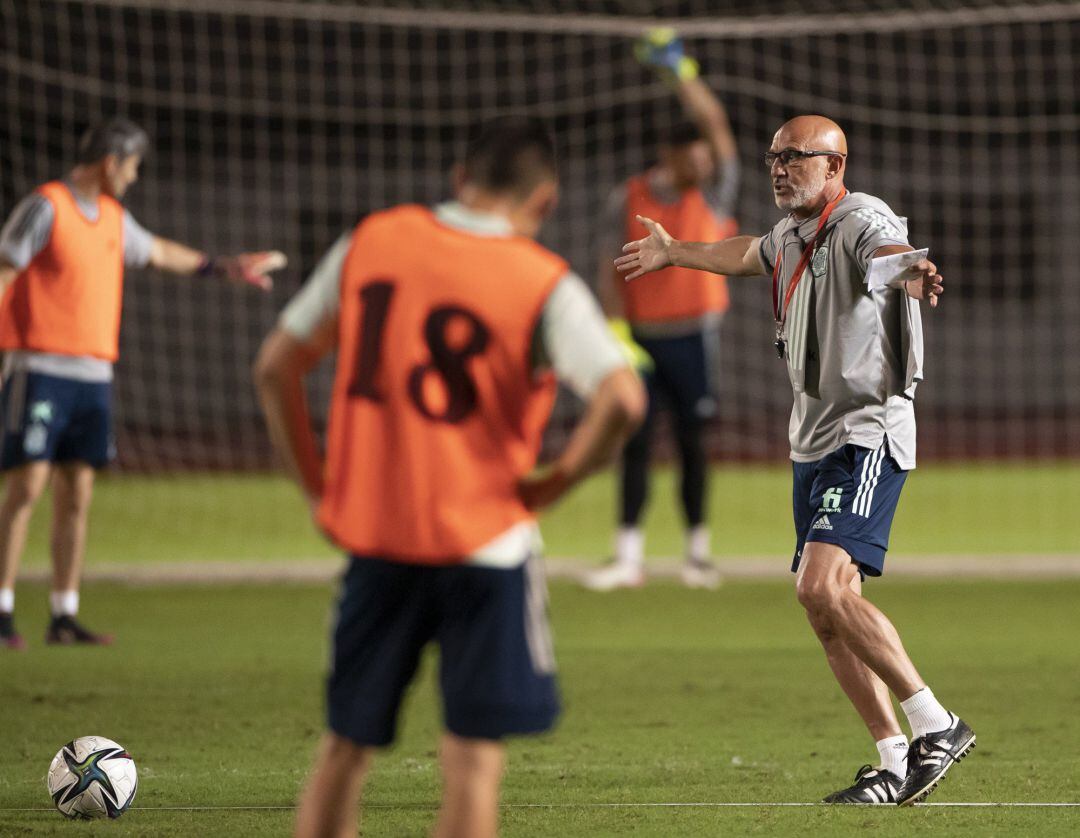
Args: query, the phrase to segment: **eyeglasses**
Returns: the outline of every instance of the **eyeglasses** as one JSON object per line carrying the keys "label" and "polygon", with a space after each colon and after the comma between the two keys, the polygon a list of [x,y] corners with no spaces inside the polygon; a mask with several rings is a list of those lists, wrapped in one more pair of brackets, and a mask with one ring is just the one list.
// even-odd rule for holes
{"label": "eyeglasses", "polygon": [[816,150],[810,150],[806,151],[788,148],[778,152],[769,151],[764,154],[764,161],[767,168],[771,169],[775,162],[779,160],[783,166],[798,165],[806,158],[822,156],[835,156],[844,159],[847,155],[836,151]]}

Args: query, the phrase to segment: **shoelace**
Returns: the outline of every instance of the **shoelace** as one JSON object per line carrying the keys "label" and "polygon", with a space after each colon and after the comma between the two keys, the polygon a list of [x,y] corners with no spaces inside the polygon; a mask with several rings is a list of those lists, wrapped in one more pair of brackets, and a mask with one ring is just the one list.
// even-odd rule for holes
{"label": "shoelace", "polygon": [[[920,737],[910,742],[908,754],[908,766],[920,765],[928,763],[940,765],[944,758],[951,756],[951,750],[941,745],[937,742],[929,743],[926,737]],[[927,745],[932,744],[932,748]]]}

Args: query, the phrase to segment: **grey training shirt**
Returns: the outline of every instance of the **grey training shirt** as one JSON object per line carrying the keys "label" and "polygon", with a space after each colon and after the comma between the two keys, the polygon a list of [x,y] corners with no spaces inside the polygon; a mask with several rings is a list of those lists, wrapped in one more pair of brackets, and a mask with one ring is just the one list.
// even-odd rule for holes
{"label": "grey training shirt", "polygon": [[[51,236],[55,215],[54,207],[45,197],[35,192],[25,197],[17,204],[0,232],[0,259],[21,271],[45,248]],[[14,350],[5,355],[4,377],[15,371],[25,370],[78,380],[104,382],[112,379],[112,363],[98,358]],[[154,237],[139,224],[128,211],[124,209],[122,233],[125,266],[140,268],[149,264]],[[96,201],[86,201],[66,184],[71,192],[81,213],[90,222],[97,221],[98,209]]]}
{"label": "grey training shirt", "polygon": [[[813,462],[848,443],[875,449],[887,439],[892,455],[903,469],[915,468],[916,436],[913,397],[916,382],[921,379],[922,337],[919,304],[900,289],[886,288],[870,293],[864,280],[872,255],[879,247],[908,244],[906,226],[881,199],[862,193],[850,193],[837,205],[827,224],[825,237],[790,300],[786,325],[788,371],[795,397],[788,430],[793,461]],[[764,271],[770,276],[782,250],[780,286],[782,300],[802,252],[814,237],[819,216],[801,221],[789,215],[760,240],[759,255]]]}

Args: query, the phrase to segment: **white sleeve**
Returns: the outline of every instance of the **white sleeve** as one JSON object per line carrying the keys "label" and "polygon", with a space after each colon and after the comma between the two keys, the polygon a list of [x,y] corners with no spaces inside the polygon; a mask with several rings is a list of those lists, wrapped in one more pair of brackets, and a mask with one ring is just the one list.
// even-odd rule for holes
{"label": "white sleeve", "polygon": [[301,341],[311,340],[320,323],[337,312],[340,306],[340,288],[343,265],[349,250],[352,232],[342,235],[320,260],[304,285],[283,310],[278,321],[280,328]]}
{"label": "white sleeve", "polygon": [[547,299],[541,317],[540,329],[541,345],[547,362],[560,380],[583,399],[589,399],[606,376],[617,370],[629,366],[616,340],[609,330],[597,301],[582,279],[571,271],[560,280]]}

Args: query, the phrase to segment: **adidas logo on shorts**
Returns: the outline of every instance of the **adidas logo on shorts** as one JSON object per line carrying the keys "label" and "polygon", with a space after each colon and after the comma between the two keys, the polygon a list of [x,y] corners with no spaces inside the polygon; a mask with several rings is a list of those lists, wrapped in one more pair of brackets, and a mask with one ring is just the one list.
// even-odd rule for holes
{"label": "adidas logo on shorts", "polygon": [[813,524],[812,529],[817,530],[832,530],[833,528],[827,515],[824,515]]}

